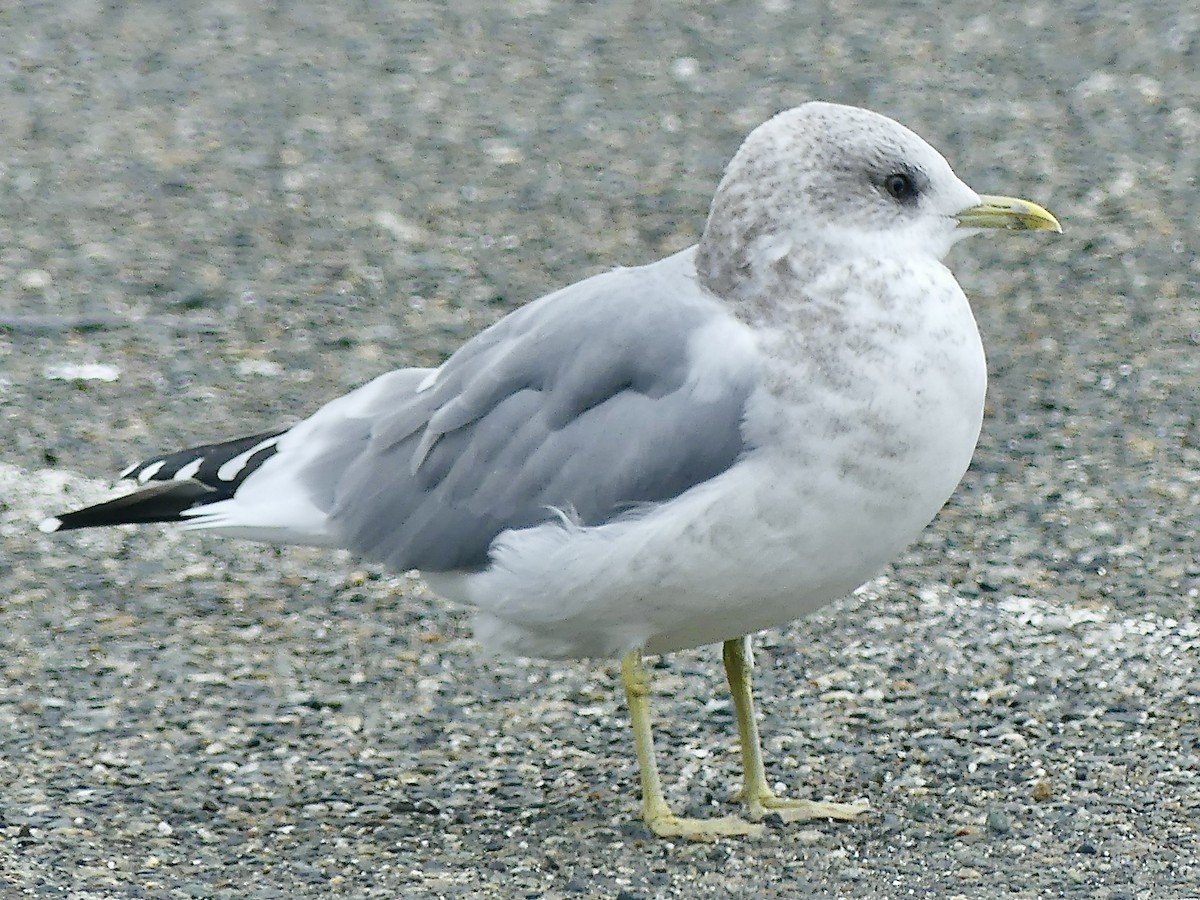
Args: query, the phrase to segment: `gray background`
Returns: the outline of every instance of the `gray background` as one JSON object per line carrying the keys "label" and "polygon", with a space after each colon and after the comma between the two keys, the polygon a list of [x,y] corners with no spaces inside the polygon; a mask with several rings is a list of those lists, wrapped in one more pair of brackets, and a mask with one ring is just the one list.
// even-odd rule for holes
{"label": "gray background", "polygon": [[[110,3],[63,0],[0,5],[0,881],[12,896],[137,897],[795,897],[1177,897],[1200,893],[1197,566],[1198,213],[1200,17],[1192,3],[787,2],[256,3]],[[710,846],[651,841],[637,818],[636,771],[613,663],[555,665],[481,658],[464,617],[407,580],[360,568],[344,556],[134,530],[49,538],[31,530],[38,517],[103,493],[102,478],[142,455],[290,421],[391,366],[436,363],[464,338],[537,294],[613,265],[644,263],[695,241],[720,170],[746,132],[773,112],[814,96],[873,107],[915,127],[980,191],[1028,196],[1052,208],[1068,230],[1064,237],[995,235],[960,245],[950,260],[973,301],[991,360],[988,417],[972,471],[922,541],[862,593],[761,641],[759,680],[770,772],[796,794],[871,799],[876,811],[859,825],[810,824]],[[738,771],[731,716],[715,653],[677,654],[655,670],[667,792],[695,815],[724,811]],[[66,365],[114,365],[116,381],[53,378]]]}

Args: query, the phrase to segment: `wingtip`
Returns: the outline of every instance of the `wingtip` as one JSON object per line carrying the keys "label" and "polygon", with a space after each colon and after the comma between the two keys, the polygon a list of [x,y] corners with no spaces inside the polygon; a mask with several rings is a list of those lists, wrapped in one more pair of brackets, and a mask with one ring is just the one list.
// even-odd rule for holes
{"label": "wingtip", "polygon": [[57,532],[62,526],[62,521],[56,517],[50,517],[43,520],[38,526],[39,531],[47,534]]}

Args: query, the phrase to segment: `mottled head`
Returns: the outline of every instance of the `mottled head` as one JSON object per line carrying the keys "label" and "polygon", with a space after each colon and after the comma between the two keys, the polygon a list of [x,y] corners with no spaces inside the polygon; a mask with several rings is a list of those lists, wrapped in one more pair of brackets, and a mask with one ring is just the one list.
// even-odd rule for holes
{"label": "mottled head", "polygon": [[711,290],[730,297],[737,287],[780,265],[802,270],[824,259],[857,255],[942,258],[956,241],[985,228],[1060,229],[1052,216],[1029,202],[995,197],[981,197],[956,176],[943,156],[916,134],[891,119],[863,109],[813,101],[777,115],[753,131],[731,161],[714,198],[697,257],[698,273]]}

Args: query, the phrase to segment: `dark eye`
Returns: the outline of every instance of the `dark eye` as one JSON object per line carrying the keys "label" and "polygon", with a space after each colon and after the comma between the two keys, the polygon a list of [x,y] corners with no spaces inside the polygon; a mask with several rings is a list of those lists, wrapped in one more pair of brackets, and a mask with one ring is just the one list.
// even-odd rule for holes
{"label": "dark eye", "polygon": [[909,175],[901,173],[894,173],[884,178],[883,187],[892,198],[902,202],[907,202],[912,200],[916,197],[917,189],[912,179]]}

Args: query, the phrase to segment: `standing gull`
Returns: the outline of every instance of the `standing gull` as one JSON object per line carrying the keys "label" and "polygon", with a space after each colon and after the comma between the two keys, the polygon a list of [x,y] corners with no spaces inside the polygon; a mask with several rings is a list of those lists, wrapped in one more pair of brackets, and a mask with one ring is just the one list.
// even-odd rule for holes
{"label": "standing gull", "polygon": [[752,132],[726,169],[699,244],[647,266],[605,272],[532,302],[470,340],[437,369],[400,369],[381,376],[288,428],[156,457],[121,473],[142,486],[132,494],[43,521],[42,531],[161,521],[266,542],[344,547],[397,571],[419,569],[434,592],[476,608],[476,637],[491,650],[545,658],[619,657],[639,761],[644,821],[656,834],[701,839],[758,832],[763,826],[737,817],[696,820],[674,816],[662,795],[652,739],[648,676],[641,657],[720,642],[738,724],[748,817],[853,819],[867,806],[778,798],[765,777],[752,695],[749,633],[787,624],[850,592],[911,543],[949,497],[969,464],[980,429],[986,381],[985,355],[967,299],[942,259],[958,240],[985,230],[1061,230],[1053,215],[1029,201],[977,195],[922,138],[888,118],[860,109],[815,102],[781,113]]}

